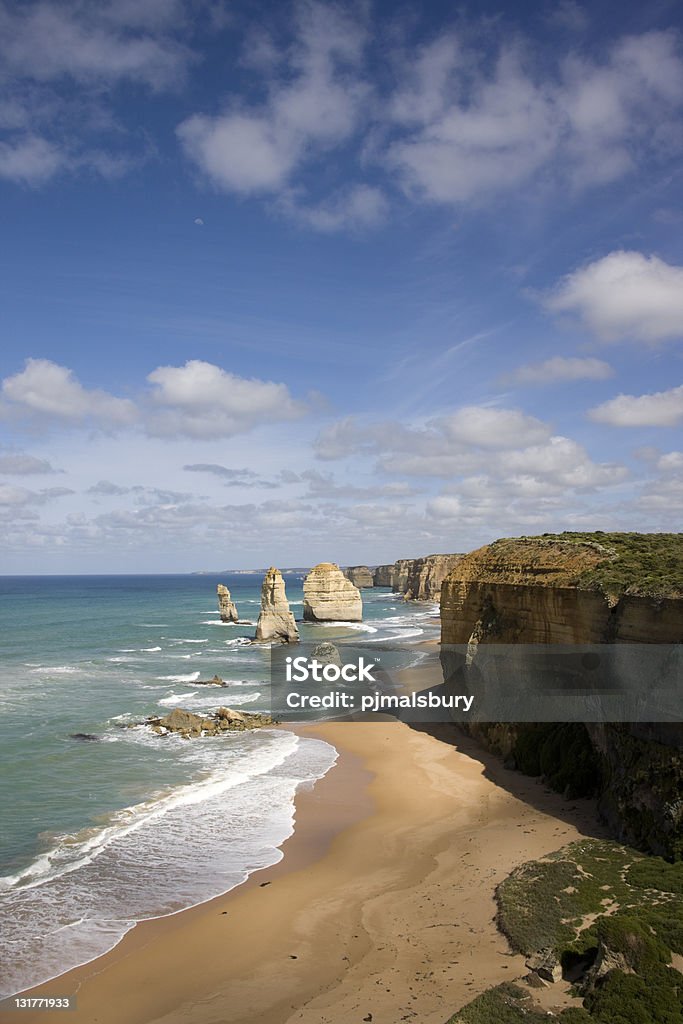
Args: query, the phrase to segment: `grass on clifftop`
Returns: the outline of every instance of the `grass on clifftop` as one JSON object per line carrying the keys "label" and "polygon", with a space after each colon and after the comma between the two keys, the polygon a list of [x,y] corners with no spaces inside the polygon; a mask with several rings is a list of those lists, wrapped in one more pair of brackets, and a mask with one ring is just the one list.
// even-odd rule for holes
{"label": "grass on clifftop", "polygon": [[580,575],[576,581],[578,585],[613,595],[629,594],[662,597],[683,597],[683,533],[628,533],[595,531],[591,532],[566,532],[519,539],[545,542],[558,542],[570,545],[586,545],[605,555],[605,560]]}
{"label": "grass on clifftop", "polygon": [[[515,951],[530,955],[542,949],[553,949],[566,971],[593,962],[600,946],[616,956],[607,974],[585,992],[583,1007],[569,1007],[555,1017],[563,1024],[683,1024],[683,977],[670,966],[671,952],[683,953],[683,861],[672,864],[613,842],[585,839],[569,845],[547,857],[521,865],[497,888],[498,924]],[[549,1017],[534,1006],[533,992],[523,984],[505,983],[482,994],[450,1018],[448,1024],[538,1024]]]}

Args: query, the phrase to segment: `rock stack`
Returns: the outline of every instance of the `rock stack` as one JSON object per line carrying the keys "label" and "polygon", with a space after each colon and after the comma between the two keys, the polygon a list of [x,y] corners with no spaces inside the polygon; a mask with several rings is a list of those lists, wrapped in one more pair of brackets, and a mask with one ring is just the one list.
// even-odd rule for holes
{"label": "rock stack", "polygon": [[283,642],[293,642],[299,639],[298,631],[286,595],[284,580],[280,571],[274,567],[270,567],[264,577],[261,594],[261,609],[256,629],[255,640],[260,641],[266,641],[273,640]]}
{"label": "rock stack", "polygon": [[218,604],[220,616],[222,622],[237,622],[239,617],[235,604],[232,602],[229,589],[224,584],[218,584],[217,588]]}
{"label": "rock stack", "polygon": [[360,592],[343,573],[337,564],[329,563],[320,563],[309,572],[304,581],[304,620],[316,622],[327,621],[362,621],[362,600]]}

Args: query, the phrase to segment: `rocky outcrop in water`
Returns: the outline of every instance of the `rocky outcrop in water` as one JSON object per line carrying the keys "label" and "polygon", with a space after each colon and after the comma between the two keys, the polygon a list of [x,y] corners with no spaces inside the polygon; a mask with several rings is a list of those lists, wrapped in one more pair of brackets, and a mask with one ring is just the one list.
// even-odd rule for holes
{"label": "rocky outcrop in water", "polygon": [[316,622],[331,621],[362,621],[362,599],[359,591],[344,574],[336,563],[319,563],[309,572],[304,581],[304,620]]}
{"label": "rocky outcrop in water", "polygon": [[256,629],[255,640],[263,641],[296,642],[300,637],[286,595],[285,584],[280,570],[274,567],[270,567],[264,577],[261,593],[261,609]]}
{"label": "rocky outcrop in water", "polygon": [[347,567],[345,570],[346,577],[358,588],[369,588],[375,585],[372,571],[365,565],[359,566]]}
{"label": "rocky outcrop in water", "polygon": [[215,736],[227,731],[245,731],[274,725],[273,719],[269,715],[240,712],[232,709],[222,707],[209,717],[197,715],[184,709],[176,708],[168,715],[162,717],[152,716],[145,720],[155,734],[162,736],[177,734],[188,739],[203,736]]}
{"label": "rocky outcrop in water", "polygon": [[235,605],[232,601],[229,589],[223,584],[217,584],[218,605],[221,621],[226,623],[238,621],[239,616]]}
{"label": "rocky outcrop in water", "polygon": [[[441,599],[442,661],[445,679],[451,676],[453,656],[447,646],[467,644],[474,665],[481,644],[583,644],[639,643],[676,644],[683,642],[683,598],[676,596],[649,596],[638,592],[639,579],[628,579],[628,563],[619,591],[612,592],[590,581],[600,578],[598,570],[615,557],[606,534],[600,543],[543,538],[522,538],[497,541],[462,558],[443,583]],[[470,731],[511,763],[531,774],[543,774],[543,759],[556,762],[567,755],[566,773],[558,772],[557,777],[573,780],[576,774],[572,751],[582,748],[578,730],[585,730],[593,751],[599,811],[619,839],[668,857],[683,856],[683,724],[677,723],[589,723],[570,727],[496,722],[471,725]],[[557,729],[557,741],[548,735],[548,727]]]}

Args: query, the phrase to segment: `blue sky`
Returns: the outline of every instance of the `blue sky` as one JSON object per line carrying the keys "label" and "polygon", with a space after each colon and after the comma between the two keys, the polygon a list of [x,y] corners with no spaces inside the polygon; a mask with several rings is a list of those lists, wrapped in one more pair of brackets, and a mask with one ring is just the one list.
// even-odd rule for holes
{"label": "blue sky", "polygon": [[449,4],[208,3],[203,0],[29,0],[0,2],[0,202],[2,206],[0,400],[0,572],[174,571],[281,564],[381,562],[436,551],[466,550],[500,536],[563,529],[678,529],[683,491],[681,340],[683,336],[683,41],[678,4],[481,4],[456,10]]}

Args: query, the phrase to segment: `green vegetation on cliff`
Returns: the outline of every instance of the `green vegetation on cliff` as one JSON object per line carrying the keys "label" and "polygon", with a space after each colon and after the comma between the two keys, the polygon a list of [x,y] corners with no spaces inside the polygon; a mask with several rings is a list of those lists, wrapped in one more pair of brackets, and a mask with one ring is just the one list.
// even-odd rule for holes
{"label": "green vegetation on cliff", "polygon": [[[514,951],[528,955],[543,950],[575,979],[575,994],[583,999],[583,1007],[569,1007],[556,1016],[564,1024],[683,1024],[683,976],[671,967],[672,951],[683,954],[683,864],[646,856],[615,842],[585,839],[569,845],[544,858],[520,866],[497,888],[498,923]],[[482,994],[450,1018],[449,1024],[535,1024],[548,1016],[535,1005],[533,990],[523,984],[505,983]]]}
{"label": "green vegetation on cliff", "polygon": [[660,533],[610,532],[594,531],[590,532],[567,532],[520,538],[524,541],[536,541],[542,543],[561,543],[570,546],[586,546],[604,555],[604,560],[576,576],[577,585],[617,596],[624,594],[660,597],[683,597],[683,533]]}

